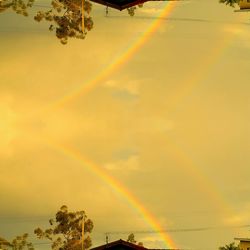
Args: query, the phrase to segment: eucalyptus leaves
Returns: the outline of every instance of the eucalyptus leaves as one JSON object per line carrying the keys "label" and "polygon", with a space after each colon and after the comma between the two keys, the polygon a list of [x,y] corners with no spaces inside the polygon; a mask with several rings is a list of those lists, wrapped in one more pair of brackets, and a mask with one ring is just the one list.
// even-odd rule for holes
{"label": "eucalyptus leaves", "polygon": [[[92,5],[89,0],[52,0],[50,5],[47,11],[40,10],[35,14],[34,18],[37,22],[44,21],[49,22],[49,30],[54,31],[57,37],[62,44],[66,44],[69,38],[75,38],[84,39],[88,31],[90,31],[93,27],[93,21],[90,15]],[[28,17],[28,9],[34,6],[34,0],[0,0],[0,12],[7,11],[5,10],[11,9],[17,13]],[[84,17],[84,20],[81,18]]]}

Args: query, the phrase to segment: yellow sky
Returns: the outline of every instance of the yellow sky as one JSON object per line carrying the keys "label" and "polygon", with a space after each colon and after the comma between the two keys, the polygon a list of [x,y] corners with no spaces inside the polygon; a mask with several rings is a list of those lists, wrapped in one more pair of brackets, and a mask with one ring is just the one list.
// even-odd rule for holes
{"label": "yellow sky", "polygon": [[[70,40],[67,46],[62,46],[43,24],[38,24],[28,19],[8,13],[0,15],[0,51],[1,55],[0,70],[0,195],[1,199],[0,216],[0,235],[6,238],[29,231],[39,225],[45,225],[47,219],[64,203],[72,209],[84,209],[93,220],[95,225],[93,236],[95,246],[104,243],[104,233],[108,231],[129,231],[151,230],[142,216],[138,215],[125,199],[116,194],[107,184],[82,164],[64,154],[58,145],[64,144],[87,157],[130,190],[165,228],[226,227],[202,232],[174,233],[170,234],[180,248],[200,249],[215,249],[219,246],[232,241],[235,236],[249,237],[249,229],[233,229],[228,227],[248,224],[250,218],[248,194],[250,189],[249,177],[249,92],[248,67],[250,58],[249,47],[249,13],[234,13],[232,9],[210,0],[179,2],[172,13],[146,43],[124,64],[101,81],[89,92],[59,107],[53,104],[76,89],[87,84],[89,80],[97,75],[122,51],[132,44],[133,39],[141,35],[158,14],[162,7],[160,3],[147,3],[132,19],[124,12],[110,10],[108,19],[104,17],[105,8],[94,5],[93,15],[95,26],[84,40]],[[157,248],[163,247],[162,239],[155,234],[139,234],[135,236],[147,246]],[[128,236],[113,234],[111,240]]]}

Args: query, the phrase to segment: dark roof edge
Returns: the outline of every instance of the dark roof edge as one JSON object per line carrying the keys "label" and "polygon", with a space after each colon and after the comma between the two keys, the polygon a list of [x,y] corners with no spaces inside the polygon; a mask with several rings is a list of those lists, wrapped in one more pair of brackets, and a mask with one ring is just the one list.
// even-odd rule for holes
{"label": "dark roof edge", "polygon": [[236,240],[248,242],[250,242],[250,238],[233,238]]}
{"label": "dark roof edge", "polygon": [[146,3],[144,2],[155,1],[165,1],[169,2],[174,1],[184,1],[182,0],[136,0],[130,3],[123,5],[116,4],[108,2],[109,1],[101,0],[90,0],[90,1],[106,6],[120,10],[120,11],[125,9],[136,5]]}
{"label": "dark roof edge", "polygon": [[142,250],[146,250],[147,248],[125,241],[121,239],[116,241],[109,243],[96,247],[90,249],[93,250],[99,250],[107,248],[120,244],[125,245],[131,247],[135,249]]}
{"label": "dark roof edge", "polygon": [[137,0],[125,5],[123,5],[113,4],[107,1],[103,0],[90,0],[93,2],[104,5],[105,6],[106,6],[120,10],[120,11],[125,9],[136,5],[141,4],[148,1],[149,0]]}

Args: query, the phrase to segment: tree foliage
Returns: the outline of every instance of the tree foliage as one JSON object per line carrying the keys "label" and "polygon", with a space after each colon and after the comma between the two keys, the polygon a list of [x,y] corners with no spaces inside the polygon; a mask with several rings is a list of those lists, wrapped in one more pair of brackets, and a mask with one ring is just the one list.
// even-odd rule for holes
{"label": "tree foliage", "polygon": [[[92,30],[93,26],[93,21],[90,15],[92,9],[92,5],[90,0],[51,0],[51,7],[46,11],[39,10],[35,15],[34,18],[37,22],[43,21],[47,21],[49,24],[49,30],[54,31],[56,36],[62,44],[66,44],[69,38],[75,38],[84,39],[86,36],[88,31]],[[28,16],[28,11],[34,4],[36,0],[0,0],[0,13],[10,9],[21,15]],[[219,0],[219,2],[233,7],[238,4],[240,0]],[[128,14],[133,17],[137,8],[143,7],[143,3],[138,5],[127,8]],[[82,3],[84,3],[84,15],[82,15]],[[82,16],[84,16],[84,20],[82,20]]]}
{"label": "tree foliage", "polygon": [[[51,0],[51,7],[46,11],[39,11],[35,14],[34,19],[38,22],[44,20],[50,23],[49,28],[50,31],[55,31],[56,36],[60,40],[62,44],[66,44],[69,38],[77,38],[84,39],[88,31],[90,31],[93,27],[93,21],[90,13],[92,9],[92,5],[89,0]],[[0,0],[0,13],[10,9],[14,10],[17,14],[21,14],[28,17],[28,9],[34,5],[35,0]],[[82,1],[84,1],[84,17],[84,21],[82,21]],[[85,27],[83,31],[83,26]],[[84,23],[84,25],[81,24]]]}
{"label": "tree foliage", "polygon": [[143,6],[143,4],[138,4],[140,5],[134,6],[127,8],[128,13],[132,18],[135,14],[135,9],[136,11],[137,7],[142,8]]}
{"label": "tree foliage", "polygon": [[223,3],[232,7],[234,7],[236,6],[234,5],[239,3],[239,0],[219,0],[220,3]]}
{"label": "tree foliage", "polygon": [[128,235],[127,242],[134,243],[135,245],[136,242],[135,237],[136,236],[132,233]]}
{"label": "tree foliage", "polygon": [[240,250],[239,246],[236,246],[234,242],[231,243],[224,246],[219,247],[219,250]]}
{"label": "tree foliage", "polygon": [[34,3],[34,0],[1,0],[0,3],[0,13],[5,11],[9,9],[11,9],[17,13],[17,14],[21,14],[25,16],[28,16],[28,9],[32,7]]}
{"label": "tree foliage", "polygon": [[[59,39],[62,44],[67,44],[69,38],[75,38],[84,39],[86,36],[88,31],[92,30],[94,24],[91,16],[90,15],[92,9],[92,5],[90,0],[51,0],[51,7],[46,11],[40,10],[35,14],[34,18],[37,22],[46,21],[49,23],[49,30],[55,32],[56,37]],[[0,13],[10,9],[17,13],[24,16],[28,16],[29,9],[34,6],[35,0],[0,0]],[[128,14],[133,17],[137,8],[143,8],[143,3],[138,5],[127,8]],[[233,7],[238,4],[240,0],[219,0],[219,2]],[[84,7],[84,15],[82,12],[82,2]],[[83,15],[84,20],[81,19]]]}
{"label": "tree foliage", "polygon": [[24,249],[30,250],[34,250],[33,244],[32,243],[28,241],[28,234],[26,233],[21,236],[17,236],[16,238],[12,240],[11,245],[13,250],[26,250]]}
{"label": "tree foliage", "polygon": [[[135,244],[137,243],[136,239],[135,241],[135,235],[132,233],[128,235],[127,242],[129,242]],[[136,245],[143,247],[143,243],[142,242],[138,242],[139,243]]]}
{"label": "tree foliage", "polygon": [[61,42],[62,44],[66,44],[69,38],[77,38],[84,39],[88,31],[90,31],[93,27],[93,22],[92,18],[90,14],[92,8],[92,4],[88,0],[84,0],[84,25],[85,29],[82,31],[82,0],[52,0],[51,4],[52,8],[46,12],[42,11],[38,11],[34,18],[35,20],[39,22],[43,20],[50,22],[49,30],[54,31],[57,37]]}
{"label": "tree foliage", "polygon": [[[47,21],[49,24],[49,30],[55,32],[56,37],[59,39],[62,44],[67,44],[69,38],[75,38],[84,39],[86,36],[88,31],[92,30],[94,24],[91,16],[90,15],[92,9],[92,5],[90,0],[51,0],[51,4],[47,11],[40,10],[35,14],[34,19],[36,22]],[[14,10],[17,14],[21,14],[24,16],[28,16],[28,12],[30,8],[34,6],[35,0],[0,0],[0,13],[9,10]],[[144,5],[140,4],[141,5],[131,7],[127,9],[130,16],[134,16],[137,7],[141,7]],[[84,15],[82,12],[82,3],[84,7]],[[84,20],[81,18],[84,17]]]}
{"label": "tree foliage", "polygon": [[20,236],[15,237],[11,242],[5,241],[7,240],[1,240],[0,238],[0,248],[2,249],[23,250],[34,250],[33,244],[32,243],[28,241],[28,234],[26,233]]}
{"label": "tree foliage", "polygon": [[10,246],[11,246],[10,242],[9,242],[5,239],[0,237],[0,249],[4,249],[3,250]]}
{"label": "tree foliage", "polygon": [[[92,220],[88,219],[84,211],[69,212],[67,206],[63,205],[60,209],[56,214],[54,219],[50,219],[49,222],[51,227],[47,229],[43,230],[40,228],[35,229],[34,232],[37,236],[40,239],[44,238],[49,240],[51,242],[51,246],[53,250],[82,250],[82,244],[84,244],[84,249],[90,248],[92,244],[91,239],[89,235],[92,231],[93,227],[93,223]],[[84,237],[84,243],[83,241],[82,232],[83,224],[84,222],[84,235],[86,234],[87,237]]]}

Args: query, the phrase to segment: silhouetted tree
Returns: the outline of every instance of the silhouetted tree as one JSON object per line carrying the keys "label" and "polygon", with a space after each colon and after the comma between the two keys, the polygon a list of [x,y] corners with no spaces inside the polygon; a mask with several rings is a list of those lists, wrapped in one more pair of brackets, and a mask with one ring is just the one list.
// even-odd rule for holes
{"label": "silhouetted tree", "polygon": [[[127,242],[129,242],[135,244],[136,244],[137,241],[135,239],[135,235],[132,233],[128,235]],[[143,243],[142,242],[138,242],[138,244],[136,245],[143,247]]]}
{"label": "silhouetted tree", "polygon": [[4,250],[11,246],[11,243],[9,242],[5,239],[1,237],[0,238],[0,249],[3,249]]}
{"label": "silhouetted tree", "polygon": [[128,235],[127,242],[134,243],[135,245],[136,242],[135,237],[136,236],[132,233]]}
{"label": "silhouetted tree", "polygon": [[17,14],[21,14],[25,16],[28,16],[28,8],[31,8],[33,6],[34,2],[34,0],[1,0],[0,3],[0,12],[3,12],[9,9],[11,9],[17,13]]}
{"label": "silhouetted tree", "polygon": [[236,246],[234,242],[232,243],[231,243],[221,247],[219,247],[219,250],[240,250],[239,246]]}
{"label": "silhouetted tree", "polygon": [[[66,44],[69,38],[75,38],[84,39],[87,34],[93,27],[93,21],[90,15],[92,9],[92,5],[90,0],[51,0],[51,7],[46,11],[40,10],[35,14],[34,18],[37,22],[44,21],[49,22],[49,30],[54,31],[56,36],[62,44]],[[14,11],[18,14],[22,14],[24,16],[28,16],[28,9],[34,6],[35,0],[0,0],[0,13],[10,9]],[[127,10],[130,16],[135,16],[135,11],[139,6],[139,8],[143,7],[143,4],[138,4],[140,5],[130,7]],[[84,13],[82,13],[82,3],[84,7]],[[231,1],[229,0],[219,0],[222,1]],[[84,17],[84,20],[81,18]]]}
{"label": "silhouetted tree", "polygon": [[[37,236],[40,239],[44,238],[48,239],[51,243],[51,248],[54,250],[81,250],[83,242],[84,246],[84,250],[90,248],[92,244],[91,239],[89,235],[92,231],[93,227],[93,223],[92,220],[88,219],[84,211],[69,212],[67,206],[63,205],[60,209],[56,214],[54,219],[49,220],[51,227],[45,230],[44,231],[40,228],[35,229],[34,232]],[[82,232],[83,224],[84,222],[84,233],[88,237],[84,237],[84,243],[83,241]]]}
{"label": "silhouetted tree", "polygon": [[0,248],[5,250],[9,249],[16,250],[34,250],[33,244],[32,243],[28,241],[28,234],[26,233],[20,236],[15,237],[11,242],[8,242],[8,241],[1,238],[0,239]]}
{"label": "silhouetted tree", "polygon": [[139,4],[136,6],[134,6],[127,8],[128,13],[132,18],[135,14],[135,9],[136,11],[137,7],[142,8],[143,6],[143,4]]}
{"label": "silhouetted tree", "polygon": [[12,240],[11,245],[13,250],[26,250],[24,249],[30,250],[34,250],[33,244],[32,243],[28,241],[28,234],[26,233],[21,236],[17,236],[16,238]]}
{"label": "silhouetted tree", "polygon": [[[39,22],[43,20],[50,22],[49,29],[51,31],[55,31],[56,36],[60,40],[62,44],[66,44],[69,38],[77,38],[84,39],[88,31],[90,31],[93,27],[93,21],[90,15],[92,5],[89,0],[51,0],[51,8],[47,11],[39,11],[35,14],[34,19]],[[9,9],[14,11],[18,14],[21,14],[28,17],[28,9],[34,5],[35,0],[0,0],[0,12],[3,12]],[[82,1],[84,1],[84,15],[82,15]],[[84,20],[82,20],[82,16],[84,16]],[[84,23],[84,25],[81,24]]]}
{"label": "silhouetted tree", "polygon": [[239,0],[219,0],[220,3],[223,3],[232,7],[236,6],[234,5],[237,4],[239,3]]}
{"label": "silhouetted tree", "polygon": [[[49,30],[54,31],[57,37],[61,42],[62,44],[66,44],[69,38],[77,38],[84,39],[88,31],[90,31],[93,27],[93,21],[91,17],[90,18],[90,13],[92,8],[92,4],[87,0],[52,0],[51,2],[52,8],[47,11],[38,11],[34,19],[39,22],[43,20],[50,22]],[[82,1],[84,1],[84,24],[85,30],[82,29]]]}

